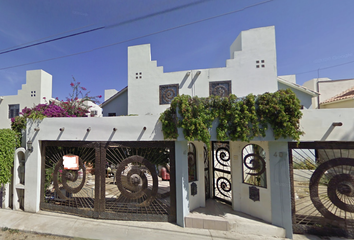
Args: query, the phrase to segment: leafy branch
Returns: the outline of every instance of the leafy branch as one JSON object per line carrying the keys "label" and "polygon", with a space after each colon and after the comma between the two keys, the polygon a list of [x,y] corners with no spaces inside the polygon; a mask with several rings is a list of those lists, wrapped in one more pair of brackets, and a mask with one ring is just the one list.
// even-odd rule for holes
{"label": "leafy branch", "polygon": [[[160,119],[162,123],[162,129],[165,139],[176,139],[178,136],[177,128],[182,128],[185,139],[189,141],[202,141],[210,148],[210,129],[215,119],[218,119],[217,134],[217,139],[223,141],[229,139],[233,141],[239,140],[244,141],[249,141],[257,137],[264,137],[269,124],[272,127],[275,140],[276,139],[289,137],[298,141],[303,133],[299,128],[299,121],[302,115],[300,109],[301,105],[295,94],[289,89],[286,90],[280,90],[274,93],[267,93],[257,96],[250,94],[243,98],[238,98],[232,94],[227,97],[212,96],[205,98],[192,97],[187,95],[183,95],[175,97],[171,104],[171,107],[161,114]],[[179,116],[175,115],[178,111]]]}

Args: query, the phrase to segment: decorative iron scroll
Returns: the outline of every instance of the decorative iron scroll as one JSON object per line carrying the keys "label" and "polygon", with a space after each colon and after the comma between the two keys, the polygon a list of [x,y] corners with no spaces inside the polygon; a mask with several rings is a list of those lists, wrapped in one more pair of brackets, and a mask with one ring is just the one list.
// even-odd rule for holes
{"label": "decorative iron scroll", "polygon": [[[158,189],[158,180],[156,171],[154,165],[152,164],[146,159],[140,156],[134,155],[123,160],[119,165],[116,176],[116,180],[118,188],[123,196],[129,199],[136,199],[146,196],[145,200],[139,204],[135,205],[138,207],[149,206],[153,201],[156,197]],[[147,169],[151,175],[152,179],[152,189],[149,188],[148,183],[147,173]],[[126,167],[128,171],[125,176]]]}
{"label": "decorative iron scroll", "polygon": [[221,194],[226,197],[230,197],[228,193],[230,192],[232,188],[231,189],[231,184],[230,180],[224,177],[219,177],[216,182],[216,186],[220,194]]}
{"label": "decorative iron scroll", "polygon": [[209,85],[209,94],[212,95],[223,97],[226,97],[230,95],[231,93],[231,81],[220,81],[216,82],[210,82]]}
{"label": "decorative iron scroll", "polygon": [[266,155],[264,149],[260,146],[256,144],[249,144],[244,147],[242,151],[243,165],[243,183],[250,184],[252,185],[266,188],[267,186],[266,171],[266,163],[265,159]]}
{"label": "decorative iron scroll", "polygon": [[230,153],[228,148],[222,147],[221,147],[217,149],[216,152],[215,156],[217,161],[219,161],[217,162],[223,166],[229,166],[230,157]]}
{"label": "decorative iron scroll", "polygon": [[[75,194],[75,193],[78,193],[83,187],[86,179],[86,170],[83,164],[83,162],[81,158],[79,158],[79,170],[66,170],[63,165],[63,159],[60,159],[55,166],[53,174],[54,188],[58,196],[60,197],[61,199],[66,200],[69,198],[63,194],[62,189],[59,187],[59,182],[61,182],[63,188],[67,193]],[[80,184],[77,184],[80,169],[83,172],[83,175]],[[77,185],[76,187],[72,187],[70,185]],[[70,185],[67,183],[70,182]]]}
{"label": "decorative iron scroll", "polygon": [[[252,171],[247,172],[247,174],[252,176],[256,176],[260,175],[264,173],[266,169],[266,165],[265,161],[260,155],[256,154],[248,154],[243,158],[244,166],[248,169]],[[251,160],[248,159],[251,158]]]}
{"label": "decorative iron scroll", "polygon": [[160,85],[160,105],[163,104],[170,104],[173,99],[179,94],[179,85],[177,84],[173,84],[171,85]]}
{"label": "decorative iron scroll", "polygon": [[[351,170],[354,165],[354,160],[350,158],[337,158],[330,160],[323,163],[317,168],[311,177],[310,182],[310,196],[312,202],[316,208],[324,217],[335,221],[342,222],[346,220],[343,216],[347,216],[342,211],[354,213],[354,177]],[[322,196],[326,185],[327,187],[327,196]]]}

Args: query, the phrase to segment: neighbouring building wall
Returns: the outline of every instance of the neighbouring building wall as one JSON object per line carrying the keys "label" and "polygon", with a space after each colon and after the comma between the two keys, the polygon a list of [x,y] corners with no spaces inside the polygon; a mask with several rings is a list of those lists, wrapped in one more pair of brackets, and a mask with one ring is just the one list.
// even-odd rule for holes
{"label": "neighbouring building wall", "polygon": [[95,103],[91,101],[86,101],[85,100],[84,105],[89,106],[89,109],[87,109],[91,112],[86,115],[89,117],[102,117],[102,108],[98,105]]}
{"label": "neighbouring building wall", "polygon": [[[350,88],[354,87],[354,79],[336,80],[332,80],[328,78],[319,78],[317,79],[312,79],[304,83],[303,86],[320,93],[319,97],[313,99],[313,106],[315,106],[315,108],[318,108],[318,100],[320,104],[321,103],[345,91]],[[328,107],[323,107],[326,108]]]}
{"label": "neighbouring building wall", "polygon": [[104,101],[105,101],[107,100],[118,92],[116,89],[108,89],[104,91]]}
{"label": "neighbouring building wall", "polygon": [[103,112],[103,116],[106,117],[111,115],[111,116],[115,114],[115,116],[123,116],[128,115],[128,91],[126,90],[123,92],[118,96],[112,100],[104,104],[104,106],[102,106]]}
{"label": "neighbouring building wall", "polygon": [[164,104],[164,100],[170,100],[177,94],[185,94],[193,96],[206,97],[210,96],[210,85],[213,82],[221,82],[226,81],[231,82],[227,87],[234,94],[239,97],[245,96],[250,93],[259,94],[266,92],[273,92],[278,89],[277,82],[277,77],[275,39],[275,32],[274,27],[267,27],[243,31],[231,46],[231,59],[227,60],[226,67],[220,68],[193,70],[165,73],[163,71],[163,67],[158,67],[156,61],[151,61],[150,44],[128,47],[128,84],[129,88],[128,101],[128,114],[135,114],[144,115],[159,114],[171,105],[169,104]]}
{"label": "neighbouring building wall", "polygon": [[352,99],[347,99],[344,101],[339,101],[328,103],[321,105],[321,109],[336,108],[354,108],[354,100]]}
{"label": "neighbouring building wall", "polygon": [[9,117],[9,105],[18,105],[18,110],[20,113],[22,109],[26,107],[32,107],[37,104],[47,102],[42,98],[51,99],[52,97],[52,76],[46,72],[42,70],[32,70],[26,72],[26,84],[23,84],[21,90],[18,90],[18,95],[4,96],[1,98],[4,100],[0,100],[0,128],[11,128],[11,120]]}
{"label": "neighbouring building wall", "polygon": [[278,82],[278,89],[286,89],[290,88],[296,95],[299,100],[300,100],[300,104],[305,108],[308,109],[312,108],[312,103],[313,105],[312,99],[317,97],[313,97],[310,95],[296,89],[290,87],[282,83]]}

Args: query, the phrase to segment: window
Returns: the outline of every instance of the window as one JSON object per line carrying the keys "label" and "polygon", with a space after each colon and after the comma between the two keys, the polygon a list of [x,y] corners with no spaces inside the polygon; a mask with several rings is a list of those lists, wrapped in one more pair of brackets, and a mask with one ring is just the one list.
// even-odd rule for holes
{"label": "window", "polygon": [[188,146],[188,174],[189,182],[196,181],[197,179],[197,170],[196,155],[196,151],[195,147],[193,143],[189,143]]}
{"label": "window", "polygon": [[97,110],[91,110],[91,115],[90,113],[91,117],[92,117],[97,115]]}
{"label": "window", "polygon": [[9,105],[9,118],[13,118],[17,116],[19,116],[19,104],[12,104],[14,105]]}
{"label": "window", "polygon": [[108,116],[116,116],[116,113],[108,113]]}
{"label": "window", "polygon": [[243,183],[261,187],[267,188],[266,169],[266,154],[263,148],[256,144],[248,144],[243,148],[242,152],[243,164],[242,169],[243,167]]}

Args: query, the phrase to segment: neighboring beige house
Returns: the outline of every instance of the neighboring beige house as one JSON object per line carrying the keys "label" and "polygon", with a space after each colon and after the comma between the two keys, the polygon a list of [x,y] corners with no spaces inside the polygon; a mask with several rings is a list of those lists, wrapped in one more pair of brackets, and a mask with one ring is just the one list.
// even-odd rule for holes
{"label": "neighboring beige house", "polygon": [[26,84],[23,84],[17,95],[4,96],[0,96],[0,128],[11,128],[11,118],[18,116],[22,109],[26,107],[33,107],[33,106],[41,103],[45,103],[44,96],[47,100],[52,98],[52,76],[46,72],[42,70],[31,70],[26,72]]}
{"label": "neighboring beige house", "polygon": [[308,81],[303,84],[303,86],[308,88],[319,93],[320,94],[317,98],[313,98],[312,101],[314,108],[354,108],[354,103],[353,99],[354,95],[354,79],[332,80],[328,78],[316,78]]}
{"label": "neighboring beige house", "polygon": [[324,101],[320,103],[320,108],[354,108],[354,86],[340,93],[335,96]]}

